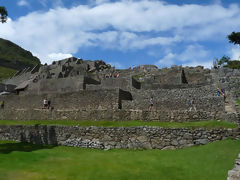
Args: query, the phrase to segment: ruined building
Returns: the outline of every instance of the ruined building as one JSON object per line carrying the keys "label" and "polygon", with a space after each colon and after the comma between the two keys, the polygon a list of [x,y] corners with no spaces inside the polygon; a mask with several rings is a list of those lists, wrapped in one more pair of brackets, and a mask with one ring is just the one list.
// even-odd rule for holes
{"label": "ruined building", "polygon": [[[158,121],[175,121],[179,122],[188,121],[198,121],[214,119],[229,119],[238,121],[235,104],[237,87],[240,71],[231,69],[219,68],[221,69],[205,69],[200,66],[194,68],[190,67],[173,66],[169,68],[158,69],[155,65],[144,65],[131,69],[118,70],[102,61],[86,61],[73,57],[54,62],[50,65],[38,65],[33,68],[27,68],[18,72],[12,77],[4,81],[0,86],[0,91],[3,94],[7,91],[12,93],[8,95],[0,95],[0,100],[5,100],[5,107],[0,115],[0,119],[61,119],[84,120],[135,120]],[[52,110],[42,109],[44,97],[51,101]],[[217,95],[217,88],[223,88],[227,96],[227,101],[224,101],[224,97]],[[197,111],[189,111],[189,100],[194,99]],[[154,106],[153,110],[149,111],[149,97],[153,97]]]}

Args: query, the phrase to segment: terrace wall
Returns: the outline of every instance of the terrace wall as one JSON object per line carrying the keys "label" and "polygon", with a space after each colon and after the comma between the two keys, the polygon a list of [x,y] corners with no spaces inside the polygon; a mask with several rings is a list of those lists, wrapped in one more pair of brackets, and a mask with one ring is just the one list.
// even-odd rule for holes
{"label": "terrace wall", "polygon": [[5,107],[4,111],[11,110],[14,112],[20,109],[28,110],[41,109],[43,106],[43,99],[46,98],[51,101],[51,105],[56,109],[66,110],[83,109],[87,110],[90,109],[117,109],[118,107],[118,91],[116,90],[103,90],[99,91],[80,91],[75,93],[55,94],[32,95],[31,94],[27,95],[17,95],[1,96],[0,99],[5,101]]}
{"label": "terrace wall", "polygon": [[228,176],[227,180],[239,180],[240,178],[240,155],[239,153],[238,157],[235,162],[234,167],[232,170],[228,171]]}
{"label": "terrace wall", "polygon": [[142,127],[91,127],[69,126],[46,126],[42,125],[28,126],[17,125],[11,126],[0,125],[0,140],[13,140],[38,144],[49,144],[69,146],[88,148],[108,149],[112,148],[147,149],[173,149],[187,147],[195,145],[202,145],[211,142],[227,138],[240,139],[240,133],[239,129],[212,129],[210,130],[201,128],[197,129],[179,128]]}
{"label": "terrace wall", "polygon": [[236,114],[231,114],[231,116],[227,116],[223,113],[218,112],[194,111],[188,112],[190,111],[154,111],[132,110],[121,110],[115,109],[117,110],[107,109],[102,110],[100,109],[56,109],[52,110],[42,109],[18,109],[6,110],[8,109],[2,110],[0,108],[0,120],[74,120],[78,121],[85,120],[94,120],[123,121],[137,120],[148,121],[171,122],[184,122],[205,121],[214,119],[217,120],[223,120],[229,121],[237,123],[239,119]]}
{"label": "terrace wall", "polygon": [[225,106],[223,97],[217,95],[217,90],[215,86],[210,85],[206,86],[192,88],[176,89],[170,89],[148,90],[143,91],[137,90],[131,91],[133,101],[126,101],[122,103],[122,109],[139,109],[144,110],[148,109],[150,96],[154,98],[154,106],[156,110],[170,110],[168,111],[177,110],[189,110],[189,101],[194,98],[196,107],[199,110],[212,112],[213,111],[225,111]]}

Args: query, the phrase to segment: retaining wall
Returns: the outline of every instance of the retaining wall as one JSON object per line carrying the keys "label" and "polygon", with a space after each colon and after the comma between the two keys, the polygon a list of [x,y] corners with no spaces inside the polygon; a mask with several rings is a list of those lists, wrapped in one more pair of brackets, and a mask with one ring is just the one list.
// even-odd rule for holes
{"label": "retaining wall", "polygon": [[42,125],[28,126],[10,126],[0,125],[0,140],[13,140],[38,144],[50,144],[79,147],[90,148],[97,148],[101,149],[118,148],[143,149],[171,149],[187,147],[195,145],[201,145],[226,138],[239,139],[240,137],[240,133],[239,129],[212,129],[210,130],[201,128],[192,130],[187,128],[171,128],[149,127],[91,127],[69,126],[46,126]]}
{"label": "retaining wall", "polygon": [[117,109],[118,107],[118,94],[119,94],[118,90],[102,90],[100,91],[80,91],[75,93],[55,94],[33,95],[17,95],[1,96],[0,99],[5,101],[5,108],[6,110],[29,109],[42,108],[43,106],[43,99],[46,98],[51,101],[51,105],[56,109],[110,109]]}
{"label": "retaining wall", "polygon": [[[223,120],[224,114],[221,112],[213,112],[199,111],[195,112],[193,109],[191,112],[187,111],[154,111],[132,110],[117,110],[107,109],[103,110],[97,109],[94,110],[90,109],[71,109],[73,108],[65,109],[56,109],[52,110],[44,109],[8,109],[6,108],[3,110],[0,109],[0,120],[80,120],[98,120],[121,121],[137,120],[150,121],[175,122],[188,122],[205,121],[214,119],[218,120]],[[238,119],[234,114],[228,117],[233,121],[236,122]],[[229,119],[224,118],[225,121]]]}
{"label": "retaining wall", "polygon": [[237,158],[233,169],[229,171],[228,172],[228,176],[227,180],[239,180],[240,178],[240,153],[238,157],[239,158]]}
{"label": "retaining wall", "polygon": [[128,101],[122,102],[123,109],[140,109],[144,110],[148,109],[150,97],[153,97],[155,109],[160,110],[185,110],[189,109],[189,101],[194,98],[197,109],[205,111],[225,111],[225,107],[224,98],[220,96],[217,96],[217,91],[216,87],[211,85],[204,86],[195,88],[173,89],[146,90],[145,91],[137,90],[131,91],[133,101]]}

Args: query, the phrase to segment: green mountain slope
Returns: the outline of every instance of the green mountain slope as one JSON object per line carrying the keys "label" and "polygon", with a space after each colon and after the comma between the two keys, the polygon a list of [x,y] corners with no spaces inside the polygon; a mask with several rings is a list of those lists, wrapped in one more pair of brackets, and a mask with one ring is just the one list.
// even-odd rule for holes
{"label": "green mountain slope", "polygon": [[17,70],[11,69],[12,68],[1,67],[0,65],[0,84],[1,82],[1,81],[10,77],[14,75],[15,74]]}
{"label": "green mountain slope", "polygon": [[10,41],[0,38],[0,66],[17,70],[19,70],[23,69],[27,67],[32,67],[41,62],[40,61],[37,57],[36,57],[32,55],[32,53],[24,49]]}

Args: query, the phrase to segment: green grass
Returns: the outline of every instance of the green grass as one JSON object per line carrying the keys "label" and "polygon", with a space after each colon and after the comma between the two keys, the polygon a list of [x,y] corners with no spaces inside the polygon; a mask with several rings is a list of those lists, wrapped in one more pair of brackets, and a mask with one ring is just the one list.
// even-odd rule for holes
{"label": "green grass", "polygon": [[232,140],[225,140],[216,142],[206,145],[177,150],[111,150],[107,151],[90,149],[84,149],[60,146],[56,147],[50,146],[43,146],[19,143],[0,141],[0,180],[59,180],[79,180],[77,179],[85,180],[89,179],[94,180],[104,179],[125,180],[133,179],[166,180],[226,180],[228,170],[232,169],[236,158],[240,150],[240,141]]}
{"label": "green grass", "polygon": [[37,124],[44,125],[64,125],[68,126],[72,125],[87,126],[93,126],[114,127],[126,127],[147,126],[155,126],[159,127],[176,128],[184,128],[182,127],[191,128],[201,128],[199,127],[206,128],[236,128],[237,126],[238,125],[229,122],[212,120],[211,121],[191,122],[178,123],[176,122],[154,122],[134,121],[80,121],[60,120],[35,120],[27,121],[7,120],[0,120],[0,125],[33,125]]}
{"label": "green grass", "polygon": [[240,100],[236,100],[236,103],[239,107],[240,105]]}
{"label": "green grass", "polygon": [[0,65],[0,82],[4,79],[5,79],[9,78],[16,73],[16,70],[10,68],[2,67]]}

